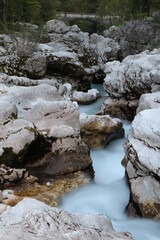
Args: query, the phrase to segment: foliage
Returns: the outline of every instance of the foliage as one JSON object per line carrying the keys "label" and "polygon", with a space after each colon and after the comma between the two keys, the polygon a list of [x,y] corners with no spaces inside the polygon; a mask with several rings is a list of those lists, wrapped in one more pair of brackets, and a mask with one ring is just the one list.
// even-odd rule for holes
{"label": "foliage", "polygon": [[151,16],[152,12],[156,11],[160,11],[160,0],[93,0],[49,0],[0,0],[0,22],[3,22],[3,24],[14,22],[24,22],[35,23],[39,25],[55,17],[57,13],[66,12],[89,13],[94,13],[102,17],[108,15],[111,21],[113,16],[114,17],[118,16],[119,18],[124,20],[137,19],[141,19],[146,17]]}
{"label": "foliage", "polygon": [[114,16],[118,16],[122,18],[124,18],[124,20],[137,19],[141,19],[147,17],[149,17],[153,11],[157,11],[160,10],[160,0],[100,0],[99,4],[98,11],[97,11],[100,16],[106,16],[104,15]]}
{"label": "foliage", "polygon": [[53,18],[55,16],[57,9],[59,6],[59,0],[0,0],[0,21],[5,23],[8,22],[26,22],[40,24],[43,22]]}

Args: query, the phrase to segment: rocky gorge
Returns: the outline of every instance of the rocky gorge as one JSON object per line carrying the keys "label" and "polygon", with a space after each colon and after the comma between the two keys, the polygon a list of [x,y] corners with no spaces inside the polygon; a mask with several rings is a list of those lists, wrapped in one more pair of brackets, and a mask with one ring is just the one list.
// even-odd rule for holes
{"label": "rocky gorge", "polygon": [[[88,183],[93,177],[94,173],[90,150],[105,147],[113,138],[122,138],[124,134],[122,119],[133,120],[130,130],[124,144],[125,154],[123,162],[130,189],[130,199],[127,212],[149,218],[160,218],[159,172],[160,146],[159,132],[160,94],[159,68],[160,64],[160,50],[155,48],[152,52],[148,50],[135,55],[128,55],[138,53],[124,50],[122,40],[110,36],[113,30],[118,34],[120,30],[113,28],[101,35],[84,33],[76,25],[68,26],[57,20],[51,20],[45,24],[42,39],[32,54],[28,53],[28,48],[24,54],[20,48],[15,48],[14,40],[6,35],[0,35],[0,162],[0,170],[1,198],[1,222],[0,226],[1,230],[0,239],[6,239],[8,231],[12,231],[13,239],[17,239],[21,236],[32,239],[47,239],[53,239],[52,234],[57,239],[133,239],[128,232],[118,233],[113,230],[110,220],[104,216],[93,215],[83,216],[74,216],[55,208],[50,207],[36,200],[30,199],[21,200],[26,196],[32,196],[52,206],[57,205],[57,197],[82,184]],[[104,88],[109,94],[98,113],[93,115],[80,114],[78,104],[90,104],[100,98],[100,93],[95,89],[90,90],[92,81],[101,82],[105,73]],[[4,199],[9,197],[4,190],[8,188],[14,189],[18,196],[12,201],[5,202]],[[50,193],[41,195],[29,194],[35,187],[37,193],[43,184],[44,189],[50,188]],[[18,45],[22,47],[23,40],[17,37]],[[9,221],[14,214],[17,214],[17,220]],[[62,189],[57,193],[55,187],[56,183]],[[143,48],[139,48],[139,52],[145,50],[146,42]],[[52,197],[54,190],[58,196]],[[158,34],[157,24],[154,31]],[[28,46],[33,47],[33,43]],[[7,207],[9,205],[16,207]]]}

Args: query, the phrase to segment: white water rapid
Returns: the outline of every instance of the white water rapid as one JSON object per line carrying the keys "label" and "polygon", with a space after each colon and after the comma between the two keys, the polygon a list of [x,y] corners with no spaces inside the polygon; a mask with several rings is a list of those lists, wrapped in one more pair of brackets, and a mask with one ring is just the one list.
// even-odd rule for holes
{"label": "white water rapid", "polygon": [[[126,231],[130,232],[135,240],[160,240],[160,221],[149,220],[138,218],[130,218],[126,215],[125,210],[129,200],[129,189],[124,175],[125,171],[121,164],[121,160],[122,160],[124,156],[124,152],[123,147],[124,139],[112,140],[105,149],[95,150],[91,150],[91,157],[93,161],[93,165],[95,172],[95,178],[93,182],[85,186],[81,187],[76,190],[69,193],[62,198],[62,203],[60,207],[67,211],[71,213],[91,213],[104,214],[108,216],[111,220],[114,228],[118,231]],[[102,86],[95,87],[101,92],[102,98],[97,101],[97,102],[87,106],[80,106],[80,113],[84,112],[88,114],[95,114],[99,109],[101,104],[104,100],[105,96],[107,95],[103,90]],[[130,128],[130,123],[124,120],[125,136]]]}

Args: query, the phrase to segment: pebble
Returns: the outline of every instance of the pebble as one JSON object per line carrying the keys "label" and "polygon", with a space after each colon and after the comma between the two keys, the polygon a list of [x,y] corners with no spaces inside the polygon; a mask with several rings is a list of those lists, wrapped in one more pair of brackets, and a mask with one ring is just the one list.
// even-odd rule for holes
{"label": "pebble", "polygon": [[46,184],[47,187],[50,187],[51,185],[50,181],[49,183],[48,181]]}

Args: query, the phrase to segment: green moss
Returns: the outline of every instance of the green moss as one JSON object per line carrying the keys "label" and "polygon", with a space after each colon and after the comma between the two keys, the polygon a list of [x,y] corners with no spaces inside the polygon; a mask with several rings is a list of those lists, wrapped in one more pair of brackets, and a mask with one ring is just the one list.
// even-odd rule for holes
{"label": "green moss", "polygon": [[14,153],[12,148],[11,147],[9,148],[3,148],[4,152],[3,153],[0,157],[0,164],[4,164],[8,166],[12,166],[12,165],[16,160],[16,154]]}
{"label": "green moss", "polygon": [[[4,152],[3,153],[0,157],[0,164],[4,164],[11,167],[17,167],[17,168],[21,167],[25,167],[27,163],[31,163],[36,161],[40,159],[46,154],[51,151],[52,144],[51,141],[45,139],[43,135],[39,134],[37,134],[36,137],[36,139],[29,144],[27,143],[24,147],[18,154],[14,153],[12,148],[11,147],[7,148],[3,148]],[[33,131],[35,131],[34,129]]]}

